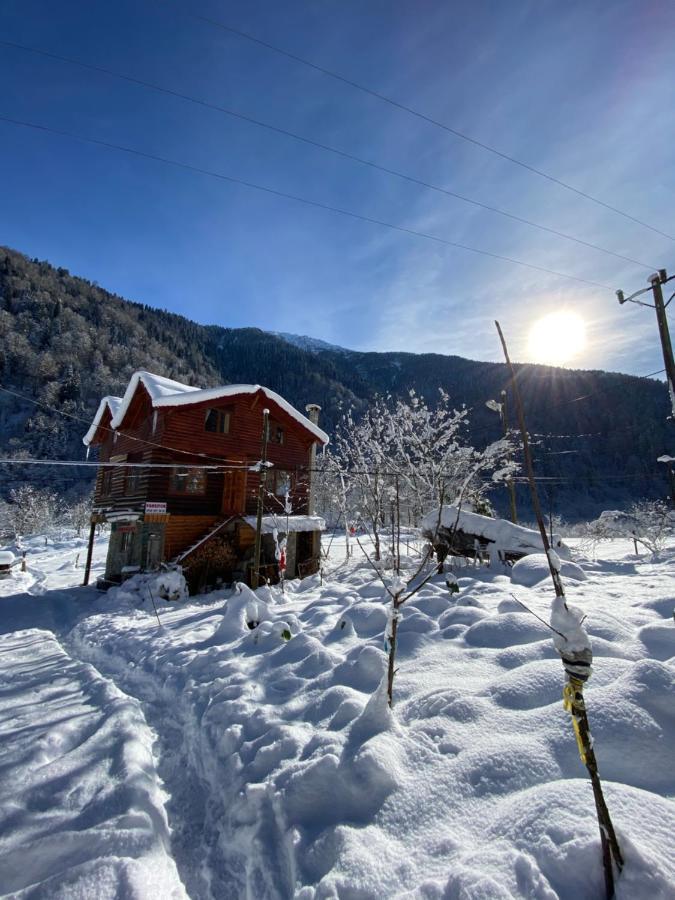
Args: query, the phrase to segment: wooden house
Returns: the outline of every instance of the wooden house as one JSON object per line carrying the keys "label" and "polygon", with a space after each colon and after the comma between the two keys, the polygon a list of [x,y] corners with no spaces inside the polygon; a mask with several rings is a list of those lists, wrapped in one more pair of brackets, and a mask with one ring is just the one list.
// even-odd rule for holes
{"label": "wooden house", "polygon": [[200,389],[139,370],[133,375],[123,397],[104,397],[83,442],[89,448],[97,448],[100,467],[97,474],[92,525],[109,522],[111,531],[105,576],[106,582],[117,583],[134,572],[152,569],[170,561],[182,564],[192,591],[223,582],[250,579],[260,481],[264,412],[268,410],[262,556],[263,572],[274,579],[277,573],[280,538],[285,537],[286,577],[306,574],[317,567],[323,521],[312,514],[312,472],[316,448],[329,442],[326,434],[317,426],[319,406],[307,406],[308,418],[273,391],[258,385],[237,385]]}

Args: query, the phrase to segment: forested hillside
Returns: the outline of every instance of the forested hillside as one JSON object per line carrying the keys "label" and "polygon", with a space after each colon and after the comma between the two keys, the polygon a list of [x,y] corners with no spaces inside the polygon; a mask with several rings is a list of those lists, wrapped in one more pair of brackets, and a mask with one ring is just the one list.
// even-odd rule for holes
{"label": "forested hillside", "polygon": [[[180,316],[128,301],[64,270],[0,247],[0,385],[0,449],[4,456],[67,459],[83,459],[82,437],[103,393],[121,394],[134,370],[140,367],[203,387],[232,382],[259,382],[279,392],[301,409],[311,400],[323,406],[322,424],[329,432],[346,404],[361,409],[376,392],[398,394],[414,389],[432,401],[440,386],[449,392],[455,403],[470,406],[474,443],[482,445],[500,434],[499,416],[485,408],[485,400],[496,397],[507,382],[505,366],[434,354],[366,353],[322,348],[321,343],[300,345],[259,329],[235,329],[199,325]],[[663,496],[668,490],[656,456],[674,449],[668,443],[666,390],[661,382],[602,372],[584,372],[529,365],[519,369],[530,430],[538,435],[538,474],[558,479],[545,495],[558,512],[569,517],[585,515],[644,496]],[[83,489],[90,480],[86,470],[3,465],[0,469],[0,495],[23,479],[73,492]],[[20,392],[30,400],[20,399],[5,390]]]}

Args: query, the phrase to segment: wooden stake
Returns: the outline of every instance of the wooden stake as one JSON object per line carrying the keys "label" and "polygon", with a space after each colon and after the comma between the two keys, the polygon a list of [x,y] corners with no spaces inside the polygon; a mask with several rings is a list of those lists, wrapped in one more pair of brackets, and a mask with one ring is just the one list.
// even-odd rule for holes
{"label": "wooden stake", "polygon": [[[614,876],[612,866],[612,857],[620,873],[623,867],[623,858],[604,797],[592,741],[583,694],[584,681],[572,677],[566,669],[566,675],[571,689],[569,705],[578,738],[580,754],[589,774],[593,789],[600,833],[606,894],[607,900],[614,898]],[[556,595],[565,602],[565,595],[560,573],[554,565],[549,552],[551,548],[539,500],[523,407],[515,372],[509,356],[507,346],[499,323],[495,322],[509,371],[522,441],[526,472],[531,493],[532,503],[547,559]]]}
{"label": "wooden stake", "polygon": [[89,582],[93,551],[96,523],[92,520],[90,524],[90,530],[89,534],[85,569],[83,581],[83,586],[87,586]]}

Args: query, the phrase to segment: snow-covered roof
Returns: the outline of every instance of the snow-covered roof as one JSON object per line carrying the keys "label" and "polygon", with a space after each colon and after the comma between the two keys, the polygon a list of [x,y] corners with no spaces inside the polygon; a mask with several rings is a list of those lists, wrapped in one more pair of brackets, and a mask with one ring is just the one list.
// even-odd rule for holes
{"label": "snow-covered roof", "polygon": [[180,394],[165,396],[152,405],[159,407],[170,407],[223,399],[240,395],[251,395],[260,391],[269,400],[281,407],[284,411],[308,430],[324,445],[330,440],[327,434],[278,394],[270,389],[258,384],[235,384],[200,390],[189,394]]}
{"label": "snow-covered roof", "polygon": [[111,422],[111,427],[116,428],[120,427],[137,389],[139,383],[143,385],[151,399],[153,407],[163,398],[170,396],[180,396],[190,393],[197,393],[200,389],[142,370],[137,370],[132,376],[116,413]]}
{"label": "snow-covered roof", "polygon": [[115,429],[120,427],[138,387],[139,383],[145,387],[151,399],[153,408],[186,405],[212,400],[213,401],[244,394],[252,395],[260,391],[266,398],[274,403],[312,434],[321,444],[328,444],[329,436],[277,393],[260,385],[242,384],[222,386],[208,389],[202,389],[181,383],[140,369],[133,374],[122,399],[114,396],[103,398],[90,428],[83,439],[84,444],[88,446],[93,439],[106,407],[110,408],[112,417],[110,427]]}
{"label": "snow-covered roof", "polygon": [[[287,516],[282,514],[263,516],[262,521],[262,534],[271,534],[275,531],[282,534],[302,532],[324,531],[326,527],[326,521],[321,516],[295,515]],[[249,526],[255,529],[257,524],[255,516],[247,516],[243,518]]]}
{"label": "snow-covered roof", "polygon": [[109,409],[113,419],[122,403],[122,398],[114,396],[104,396],[100,402],[97,411],[90,427],[83,439],[83,443],[87,446],[91,443],[106,410]]}
{"label": "snow-covered roof", "polygon": [[[543,543],[539,532],[502,519],[495,519],[458,508],[453,505],[442,506],[439,526],[445,529],[456,529],[466,534],[474,535],[494,543],[496,548],[510,552],[526,554],[536,552],[543,553]],[[437,509],[425,516],[422,522],[422,531],[434,533],[439,522],[439,510]],[[562,545],[561,537],[553,534],[553,546],[557,548]]]}

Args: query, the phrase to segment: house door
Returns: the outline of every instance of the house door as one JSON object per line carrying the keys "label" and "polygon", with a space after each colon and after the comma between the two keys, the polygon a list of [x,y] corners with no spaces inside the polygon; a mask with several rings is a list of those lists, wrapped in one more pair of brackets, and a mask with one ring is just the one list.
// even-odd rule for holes
{"label": "house door", "polygon": [[221,511],[225,515],[242,514],[245,512],[245,498],[247,469],[231,469],[224,472],[224,482]]}

